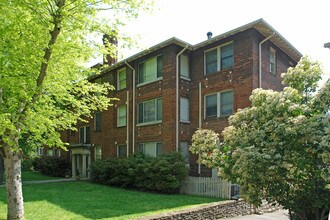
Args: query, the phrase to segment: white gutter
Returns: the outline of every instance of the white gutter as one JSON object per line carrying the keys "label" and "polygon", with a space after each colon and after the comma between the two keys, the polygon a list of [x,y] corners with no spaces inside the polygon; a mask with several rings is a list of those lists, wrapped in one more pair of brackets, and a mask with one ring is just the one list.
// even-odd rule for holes
{"label": "white gutter", "polygon": [[262,88],[262,60],[261,53],[262,55],[261,50],[261,45],[268,40],[273,37],[276,33],[277,32],[272,32],[274,33],[263,40],[259,43],[259,88]]}
{"label": "white gutter", "polygon": [[127,94],[126,101],[127,99],[126,108],[126,112],[127,110],[126,115],[127,113],[126,118],[126,136],[127,152],[127,157],[129,157],[129,90],[127,90]]}
{"label": "white gutter", "polygon": [[187,49],[189,45],[187,44],[176,56],[176,130],[175,128],[176,136],[176,150],[178,153],[179,149],[179,77],[180,79],[179,72],[179,56]]}
{"label": "white gutter", "polygon": [[[199,126],[197,127],[202,128],[202,85],[200,81],[199,84]],[[199,161],[198,166],[198,174],[201,175],[201,164]],[[198,154],[198,160],[201,161],[201,154]]]}
{"label": "white gutter", "polygon": [[132,96],[133,101],[132,108],[133,113],[132,118],[133,116],[132,123],[132,152],[134,155],[135,151],[135,105],[136,107],[135,102],[135,91],[136,87],[135,82],[135,76],[136,72],[134,68],[126,61],[125,60],[125,64],[131,69],[132,69],[133,75],[133,89],[132,94],[133,98]]}

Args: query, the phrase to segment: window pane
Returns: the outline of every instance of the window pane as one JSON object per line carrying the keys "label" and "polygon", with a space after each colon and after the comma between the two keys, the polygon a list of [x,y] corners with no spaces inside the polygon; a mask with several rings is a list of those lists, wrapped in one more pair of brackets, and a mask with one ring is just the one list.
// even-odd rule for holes
{"label": "window pane", "polygon": [[84,127],[83,127],[79,129],[79,141],[80,143],[84,143],[84,138],[85,140],[84,136],[85,137],[84,131]]}
{"label": "window pane", "polygon": [[102,148],[100,146],[96,146],[95,149],[95,159],[97,160],[102,158]]}
{"label": "window pane", "polygon": [[233,44],[231,44],[221,47],[221,69],[225,69],[232,68],[233,64]]}
{"label": "window pane", "polygon": [[156,156],[160,156],[162,154],[163,150],[163,144],[159,142],[156,144],[156,149],[157,147],[156,152]]}
{"label": "window pane", "polygon": [[143,123],[144,121],[144,116],[143,118],[144,112],[144,103],[139,103],[139,113],[138,111],[139,115],[139,123]]}
{"label": "window pane", "polygon": [[144,154],[147,155],[151,156],[155,156],[157,155],[156,148],[156,143],[154,142],[150,142],[148,143],[144,143]]}
{"label": "window pane", "polygon": [[138,153],[144,154],[144,145],[145,144],[142,143],[138,144]]}
{"label": "window pane", "polygon": [[145,63],[142,63],[140,64],[139,65],[138,81],[139,85],[140,83],[144,83],[145,82],[145,78],[146,72],[144,71],[146,71],[145,67]]}
{"label": "window pane", "polygon": [[162,77],[162,70],[163,66],[162,61],[162,56],[158,56],[157,59],[157,78]]}
{"label": "window pane", "polygon": [[144,102],[144,116],[143,114],[144,119],[143,122],[149,122],[156,121],[156,115],[155,100],[151,100],[151,101]]}
{"label": "window pane", "polygon": [[189,99],[185,98],[182,98],[181,96],[180,101],[180,121],[188,122],[189,120]]}
{"label": "window pane", "polygon": [[220,112],[221,116],[225,115],[229,115],[233,113],[233,91],[228,91],[230,92],[224,92],[220,94]]}
{"label": "window pane", "polygon": [[213,117],[217,116],[217,95],[216,94],[212,95],[206,96],[206,117]]}
{"label": "window pane", "polygon": [[188,142],[180,142],[180,152],[182,155],[186,164],[189,164],[189,146]]}
{"label": "window pane", "polygon": [[217,49],[213,49],[213,50],[206,52],[205,55],[206,74],[211,73],[213,73],[217,71]]}
{"label": "window pane", "polygon": [[160,99],[157,99],[157,121],[162,120],[162,98],[158,98]]}
{"label": "window pane", "polygon": [[189,61],[187,56],[183,55],[181,55],[180,58],[180,75],[185,77],[189,78]]}
{"label": "window pane", "polygon": [[146,68],[145,75],[145,82],[149,82],[155,80],[157,75],[157,60],[158,59],[155,58],[151,59],[145,62],[145,70]]}
{"label": "window pane", "polygon": [[118,87],[117,85],[118,90],[121,89],[127,88],[126,87],[126,69],[122,69],[124,70],[120,70],[118,73]]}
{"label": "window pane", "polygon": [[94,114],[94,125],[95,127],[94,126],[95,131],[100,131],[102,126],[102,113],[100,112],[98,112]]}
{"label": "window pane", "polygon": [[119,108],[118,106],[117,113],[117,126],[125,126],[126,124],[126,117],[127,115],[126,110],[126,106],[120,106]]}
{"label": "window pane", "polygon": [[118,155],[119,157],[123,157],[127,156],[127,146],[125,145],[118,145]]}
{"label": "window pane", "polygon": [[86,142],[84,143],[89,144],[90,144],[90,126],[86,126],[85,128],[86,132]]}

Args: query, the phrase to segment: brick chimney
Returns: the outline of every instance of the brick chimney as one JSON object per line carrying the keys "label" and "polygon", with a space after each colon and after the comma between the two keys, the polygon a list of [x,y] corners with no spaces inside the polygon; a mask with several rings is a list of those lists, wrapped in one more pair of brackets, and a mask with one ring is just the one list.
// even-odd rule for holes
{"label": "brick chimney", "polygon": [[118,52],[118,42],[116,36],[109,36],[108,34],[104,34],[103,37],[103,43],[105,47],[108,51],[103,57],[103,64],[108,64],[109,66],[113,65],[117,62]]}

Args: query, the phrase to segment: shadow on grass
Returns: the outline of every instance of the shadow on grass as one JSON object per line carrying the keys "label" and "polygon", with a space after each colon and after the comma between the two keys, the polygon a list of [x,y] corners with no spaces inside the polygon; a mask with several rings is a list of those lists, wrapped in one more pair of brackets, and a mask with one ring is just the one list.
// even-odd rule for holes
{"label": "shadow on grass", "polygon": [[[198,197],[183,195],[169,195],[149,193],[114,188],[102,185],[93,184],[88,182],[63,182],[59,183],[53,183],[30,185],[23,185],[24,199],[25,203],[40,201],[44,200],[57,206],[63,209],[85,218],[93,219],[110,218],[118,218],[129,215],[140,216],[147,212],[152,212],[180,207],[212,202],[219,201],[219,199]],[[1,195],[0,199],[0,203],[5,201]],[[2,195],[2,190],[0,187],[0,192]]]}

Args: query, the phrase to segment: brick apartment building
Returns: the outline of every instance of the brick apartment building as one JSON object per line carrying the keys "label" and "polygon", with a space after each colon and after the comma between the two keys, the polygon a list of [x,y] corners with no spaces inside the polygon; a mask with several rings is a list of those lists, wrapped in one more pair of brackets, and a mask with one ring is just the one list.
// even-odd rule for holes
{"label": "brick apartment building", "polygon": [[263,19],[255,21],[220,35],[213,37],[208,33],[208,39],[195,45],[189,44],[176,38],[172,38],[119,62],[114,62],[99,75],[89,80],[97,83],[108,82],[116,87],[115,91],[110,92],[109,97],[117,97],[119,101],[114,102],[114,106],[103,112],[97,112],[88,124],[78,124],[78,132],[67,132],[63,134],[63,140],[70,143],[70,152],[72,164],[72,175],[76,176],[76,170],[79,170],[83,178],[89,176],[87,168],[94,160],[120,156],[127,156],[139,152],[155,156],[163,152],[176,151],[182,152],[190,169],[190,176],[212,176],[212,171],[203,167],[198,167],[196,155],[189,155],[188,149],[191,142],[191,137],[198,127],[212,129],[219,133],[227,126],[228,117],[238,109],[250,106],[249,97],[253,89],[260,87],[267,89],[279,90],[283,88],[280,75],[291,66],[295,66],[301,57],[300,53],[285,39]]}

